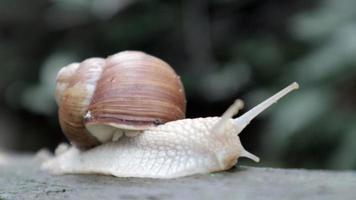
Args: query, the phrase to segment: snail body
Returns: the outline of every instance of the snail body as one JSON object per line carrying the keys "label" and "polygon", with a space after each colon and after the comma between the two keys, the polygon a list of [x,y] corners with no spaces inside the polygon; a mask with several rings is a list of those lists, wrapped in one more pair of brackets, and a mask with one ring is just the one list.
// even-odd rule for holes
{"label": "snail body", "polygon": [[173,178],[196,174],[227,170],[236,164],[239,157],[246,157],[258,162],[259,158],[245,150],[241,144],[238,134],[249,124],[251,120],[278,100],[293,90],[298,88],[298,83],[293,83],[279,92],[253,108],[238,118],[232,119],[243,106],[242,100],[238,100],[220,117],[213,117],[175,120],[155,127],[152,127],[135,137],[124,137],[117,141],[106,143],[86,151],[80,151],[75,147],[71,147],[43,163],[42,168],[56,174],[77,173],[90,174],[90,173],[111,175],[121,177]]}

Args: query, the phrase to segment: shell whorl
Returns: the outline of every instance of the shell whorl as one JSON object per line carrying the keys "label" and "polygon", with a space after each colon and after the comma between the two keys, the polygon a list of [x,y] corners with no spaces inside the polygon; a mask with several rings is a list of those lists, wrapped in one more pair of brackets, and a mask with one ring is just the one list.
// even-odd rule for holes
{"label": "shell whorl", "polygon": [[139,130],[144,130],[152,126],[175,120],[185,118],[185,98],[183,86],[179,78],[171,67],[163,61],[157,58],[141,52],[125,51],[106,58],[106,66],[98,83],[91,103],[88,109],[91,117],[86,118],[87,125],[106,124],[120,128],[123,126],[128,129]]}
{"label": "shell whorl", "polygon": [[80,63],[74,63],[62,68],[59,72],[57,77],[56,100],[59,106],[59,114],[60,124],[64,133],[71,142],[79,148],[86,149],[97,145],[103,143],[118,139],[124,133],[129,135],[166,122],[184,118],[186,103],[184,89],[179,77],[171,67],[163,61],[157,58],[142,52],[134,51],[124,51],[111,56],[105,59],[99,58],[94,58],[88,59]]}
{"label": "shell whorl", "polygon": [[100,142],[87,131],[83,122],[83,118],[91,101],[97,82],[102,72],[105,63],[104,59],[98,58],[92,58],[86,60],[80,64],[72,64],[64,68],[59,72],[57,80],[57,100],[59,107],[59,112],[58,110],[60,124],[65,135],[72,143],[80,148],[89,148],[98,145]]}

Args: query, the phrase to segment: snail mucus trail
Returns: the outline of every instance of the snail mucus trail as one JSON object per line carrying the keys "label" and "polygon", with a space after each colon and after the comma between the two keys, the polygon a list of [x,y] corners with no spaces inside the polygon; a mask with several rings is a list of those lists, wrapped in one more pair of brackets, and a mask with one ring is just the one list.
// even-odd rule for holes
{"label": "snail mucus trail", "polygon": [[258,162],[259,158],[244,149],[239,139],[239,133],[258,115],[281,98],[300,86],[295,82],[288,86],[239,117],[233,118],[243,106],[243,101],[237,100],[227,110],[221,117],[212,117],[174,120],[155,127],[150,127],[135,137],[123,137],[119,140],[102,144],[86,151],[82,151],[74,146],[68,146],[60,151],[54,156],[46,161],[42,165],[42,169],[57,174],[99,174],[112,175],[118,177],[166,178],[173,178],[185,176],[226,170],[232,167],[236,164],[239,157],[246,157]]}

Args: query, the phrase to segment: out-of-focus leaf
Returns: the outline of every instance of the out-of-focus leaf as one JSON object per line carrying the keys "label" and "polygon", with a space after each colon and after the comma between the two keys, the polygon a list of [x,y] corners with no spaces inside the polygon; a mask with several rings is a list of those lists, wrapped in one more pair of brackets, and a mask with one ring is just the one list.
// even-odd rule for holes
{"label": "out-of-focus leaf", "polygon": [[343,139],[336,152],[332,155],[330,160],[329,161],[329,165],[331,168],[340,169],[352,169],[356,167],[356,158],[355,156],[351,156],[349,155],[354,155],[354,152],[356,152],[356,127],[352,128],[354,129],[349,130],[346,135],[342,135]]}
{"label": "out-of-focus leaf", "polygon": [[356,26],[349,26],[344,29],[340,30],[326,43],[304,58],[301,59],[294,65],[296,73],[295,75],[296,79],[302,83],[308,83],[327,79],[336,80],[344,74],[352,73],[356,73],[356,67],[351,64],[356,62],[355,51],[356,53]]}
{"label": "out-of-focus leaf", "polygon": [[323,90],[318,88],[310,89],[304,88],[306,89],[301,88],[301,90],[296,92],[295,94],[281,100],[274,109],[273,115],[270,115],[270,124],[264,134],[264,147],[269,150],[268,153],[273,154],[278,157],[282,153],[289,147],[289,141],[293,136],[295,134],[300,134],[304,127],[311,125],[328,110],[332,101],[329,90]]}
{"label": "out-of-focus leaf", "polygon": [[48,58],[44,63],[41,69],[40,74],[40,83],[32,86],[25,90],[22,96],[24,106],[33,112],[41,114],[49,115],[54,113],[56,108],[54,98],[54,93],[56,85],[56,77],[58,72],[60,68],[76,60],[74,55],[68,53],[61,52],[55,53],[48,57]]}
{"label": "out-of-focus leaf", "polygon": [[199,91],[205,99],[212,102],[217,101],[231,97],[231,95],[237,92],[246,85],[250,77],[251,73],[248,66],[244,64],[240,63],[233,63],[235,64],[230,64],[226,66],[220,70],[214,73],[208,74],[204,74],[201,81],[197,82],[196,80],[191,83],[195,84],[199,84],[201,86],[197,88],[201,91]]}
{"label": "out-of-focus leaf", "polygon": [[346,26],[353,23],[356,15],[356,10],[354,9],[356,6],[356,2],[353,0],[323,0],[315,10],[306,13],[300,14],[293,19],[294,25],[291,27],[292,29],[291,33],[297,37],[302,39],[307,40],[312,43],[316,42],[320,42],[320,40],[325,40],[329,37],[336,31],[343,28],[346,24]]}

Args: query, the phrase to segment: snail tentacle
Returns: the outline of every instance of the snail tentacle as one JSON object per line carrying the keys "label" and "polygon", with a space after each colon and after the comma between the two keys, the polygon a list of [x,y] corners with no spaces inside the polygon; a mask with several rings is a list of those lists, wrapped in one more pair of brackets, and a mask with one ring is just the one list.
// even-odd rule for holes
{"label": "snail tentacle", "polygon": [[251,121],[253,119],[269,107],[283,97],[292,91],[298,89],[299,87],[298,83],[294,82],[293,83],[283,89],[277,93],[265,100],[261,103],[251,109],[240,117],[234,119],[236,126],[238,126],[241,132]]}
{"label": "snail tentacle", "polygon": [[239,156],[243,157],[248,158],[254,161],[255,162],[259,162],[260,160],[260,158],[244,149],[243,147],[241,153],[241,155]]}
{"label": "snail tentacle", "polygon": [[224,127],[228,122],[234,115],[238,114],[239,110],[240,110],[243,108],[244,104],[242,100],[238,99],[223,113],[223,114],[219,120],[213,127],[211,132],[217,134],[221,133],[224,131]]}

